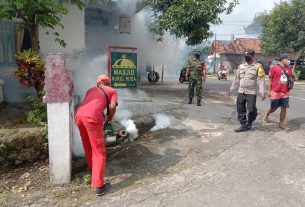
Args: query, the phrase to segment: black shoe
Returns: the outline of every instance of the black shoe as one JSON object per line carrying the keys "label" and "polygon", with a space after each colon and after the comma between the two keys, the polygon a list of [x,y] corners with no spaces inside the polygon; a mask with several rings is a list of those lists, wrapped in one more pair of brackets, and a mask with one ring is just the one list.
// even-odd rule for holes
{"label": "black shoe", "polygon": [[197,106],[202,106],[201,103],[201,99],[198,99],[197,102]]}
{"label": "black shoe", "polygon": [[102,187],[98,188],[96,188],[96,194],[97,196],[101,196],[105,194],[110,190],[111,186],[111,184],[109,183],[104,183],[106,184]]}
{"label": "black shoe", "polygon": [[192,104],[192,98],[190,96],[189,99],[188,104]]}
{"label": "black shoe", "polygon": [[252,122],[248,122],[246,126],[247,126],[249,130],[252,128]]}
{"label": "black shoe", "polygon": [[240,128],[233,130],[238,133],[239,132],[244,132],[249,130],[248,126],[244,125],[243,124]]}

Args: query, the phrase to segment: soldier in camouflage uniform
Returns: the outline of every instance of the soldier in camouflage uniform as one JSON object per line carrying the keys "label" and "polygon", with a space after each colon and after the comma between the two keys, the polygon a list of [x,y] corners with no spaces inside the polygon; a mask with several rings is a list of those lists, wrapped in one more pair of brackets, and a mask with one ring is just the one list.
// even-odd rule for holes
{"label": "soldier in camouflage uniform", "polygon": [[197,101],[197,105],[200,106],[201,106],[202,93],[202,88],[203,88],[202,84],[206,81],[206,67],[204,61],[201,60],[200,57],[201,52],[200,51],[196,51],[195,53],[195,57],[194,58],[189,60],[188,62],[186,75],[186,79],[190,78],[189,79],[189,100],[188,104],[192,104],[192,101],[194,97],[194,90],[196,90]]}

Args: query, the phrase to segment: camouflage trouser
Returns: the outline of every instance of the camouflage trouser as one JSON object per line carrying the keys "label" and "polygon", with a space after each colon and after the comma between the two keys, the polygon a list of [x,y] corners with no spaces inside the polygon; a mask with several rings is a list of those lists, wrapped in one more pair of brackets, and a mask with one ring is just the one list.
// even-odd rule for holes
{"label": "camouflage trouser", "polygon": [[202,80],[201,78],[199,79],[189,79],[189,97],[192,98],[194,97],[194,90],[196,90],[196,93],[197,99],[202,99],[202,91],[203,89],[202,84]]}

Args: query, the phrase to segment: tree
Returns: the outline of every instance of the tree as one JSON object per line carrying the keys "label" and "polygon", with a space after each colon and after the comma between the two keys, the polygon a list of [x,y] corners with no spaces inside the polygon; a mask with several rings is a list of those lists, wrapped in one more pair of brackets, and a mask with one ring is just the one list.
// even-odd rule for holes
{"label": "tree", "polygon": [[263,30],[263,26],[264,20],[268,14],[267,11],[262,12],[258,13],[257,13],[254,18],[251,24],[245,27],[244,28],[245,32],[248,34],[256,34],[260,35],[261,34]]}
{"label": "tree", "polygon": [[[305,0],[292,0],[289,2],[285,1],[278,4],[271,11],[264,20],[263,27],[264,27],[261,38],[262,40],[262,47],[263,51],[267,54],[283,53],[284,52],[297,53],[297,58],[295,59],[298,60],[304,55],[305,47]],[[296,71],[297,60],[293,68],[294,76],[298,79],[299,75]]]}
{"label": "tree", "polygon": [[203,40],[208,38],[212,36],[212,31],[210,31],[210,24],[219,24],[222,22],[219,15],[224,12],[228,14],[231,13],[238,2],[238,0],[232,0],[230,1],[224,0],[164,0],[166,1],[159,0],[147,0],[148,5],[153,10],[152,23],[150,26],[151,30],[158,36],[158,40],[162,40],[162,37],[167,30],[170,34],[175,35],[179,38],[183,37],[187,38],[186,44],[191,45],[201,44]]}
{"label": "tree", "polygon": [[[64,6],[68,3],[75,5],[80,9],[83,9],[85,5],[82,0],[57,0],[59,1],[51,0],[2,0],[0,3],[0,19],[9,19],[7,20],[17,19],[21,20],[21,26],[29,28],[31,38],[32,50],[38,54],[39,50],[38,25],[48,30],[52,30],[55,37],[55,41],[59,43],[61,46],[65,47],[66,45],[65,41],[59,38],[59,33],[55,31],[55,27],[59,27],[63,28],[61,21],[62,16],[68,14],[68,9]],[[49,31],[46,32],[49,34]]]}

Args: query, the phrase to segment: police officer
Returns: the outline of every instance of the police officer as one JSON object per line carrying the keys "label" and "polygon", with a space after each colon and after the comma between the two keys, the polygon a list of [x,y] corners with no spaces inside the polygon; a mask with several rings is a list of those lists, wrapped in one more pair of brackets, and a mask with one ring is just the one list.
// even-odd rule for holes
{"label": "police officer", "polygon": [[188,104],[192,104],[192,101],[194,97],[194,90],[196,90],[197,101],[197,105],[201,107],[202,91],[202,83],[206,81],[206,67],[204,62],[200,58],[201,53],[198,49],[196,52],[195,50],[195,57],[189,60],[188,61],[186,76],[186,79],[189,79],[189,100]]}
{"label": "police officer", "polygon": [[229,90],[229,97],[233,90],[238,90],[237,100],[236,104],[237,106],[238,118],[240,122],[241,126],[233,131],[237,132],[241,132],[250,130],[252,126],[252,122],[256,119],[257,115],[256,101],[257,87],[258,84],[259,88],[259,92],[263,101],[265,98],[265,80],[264,76],[265,74],[261,64],[257,63],[254,58],[255,52],[254,50],[247,50],[244,57],[245,61],[239,66],[237,71],[236,76]]}

